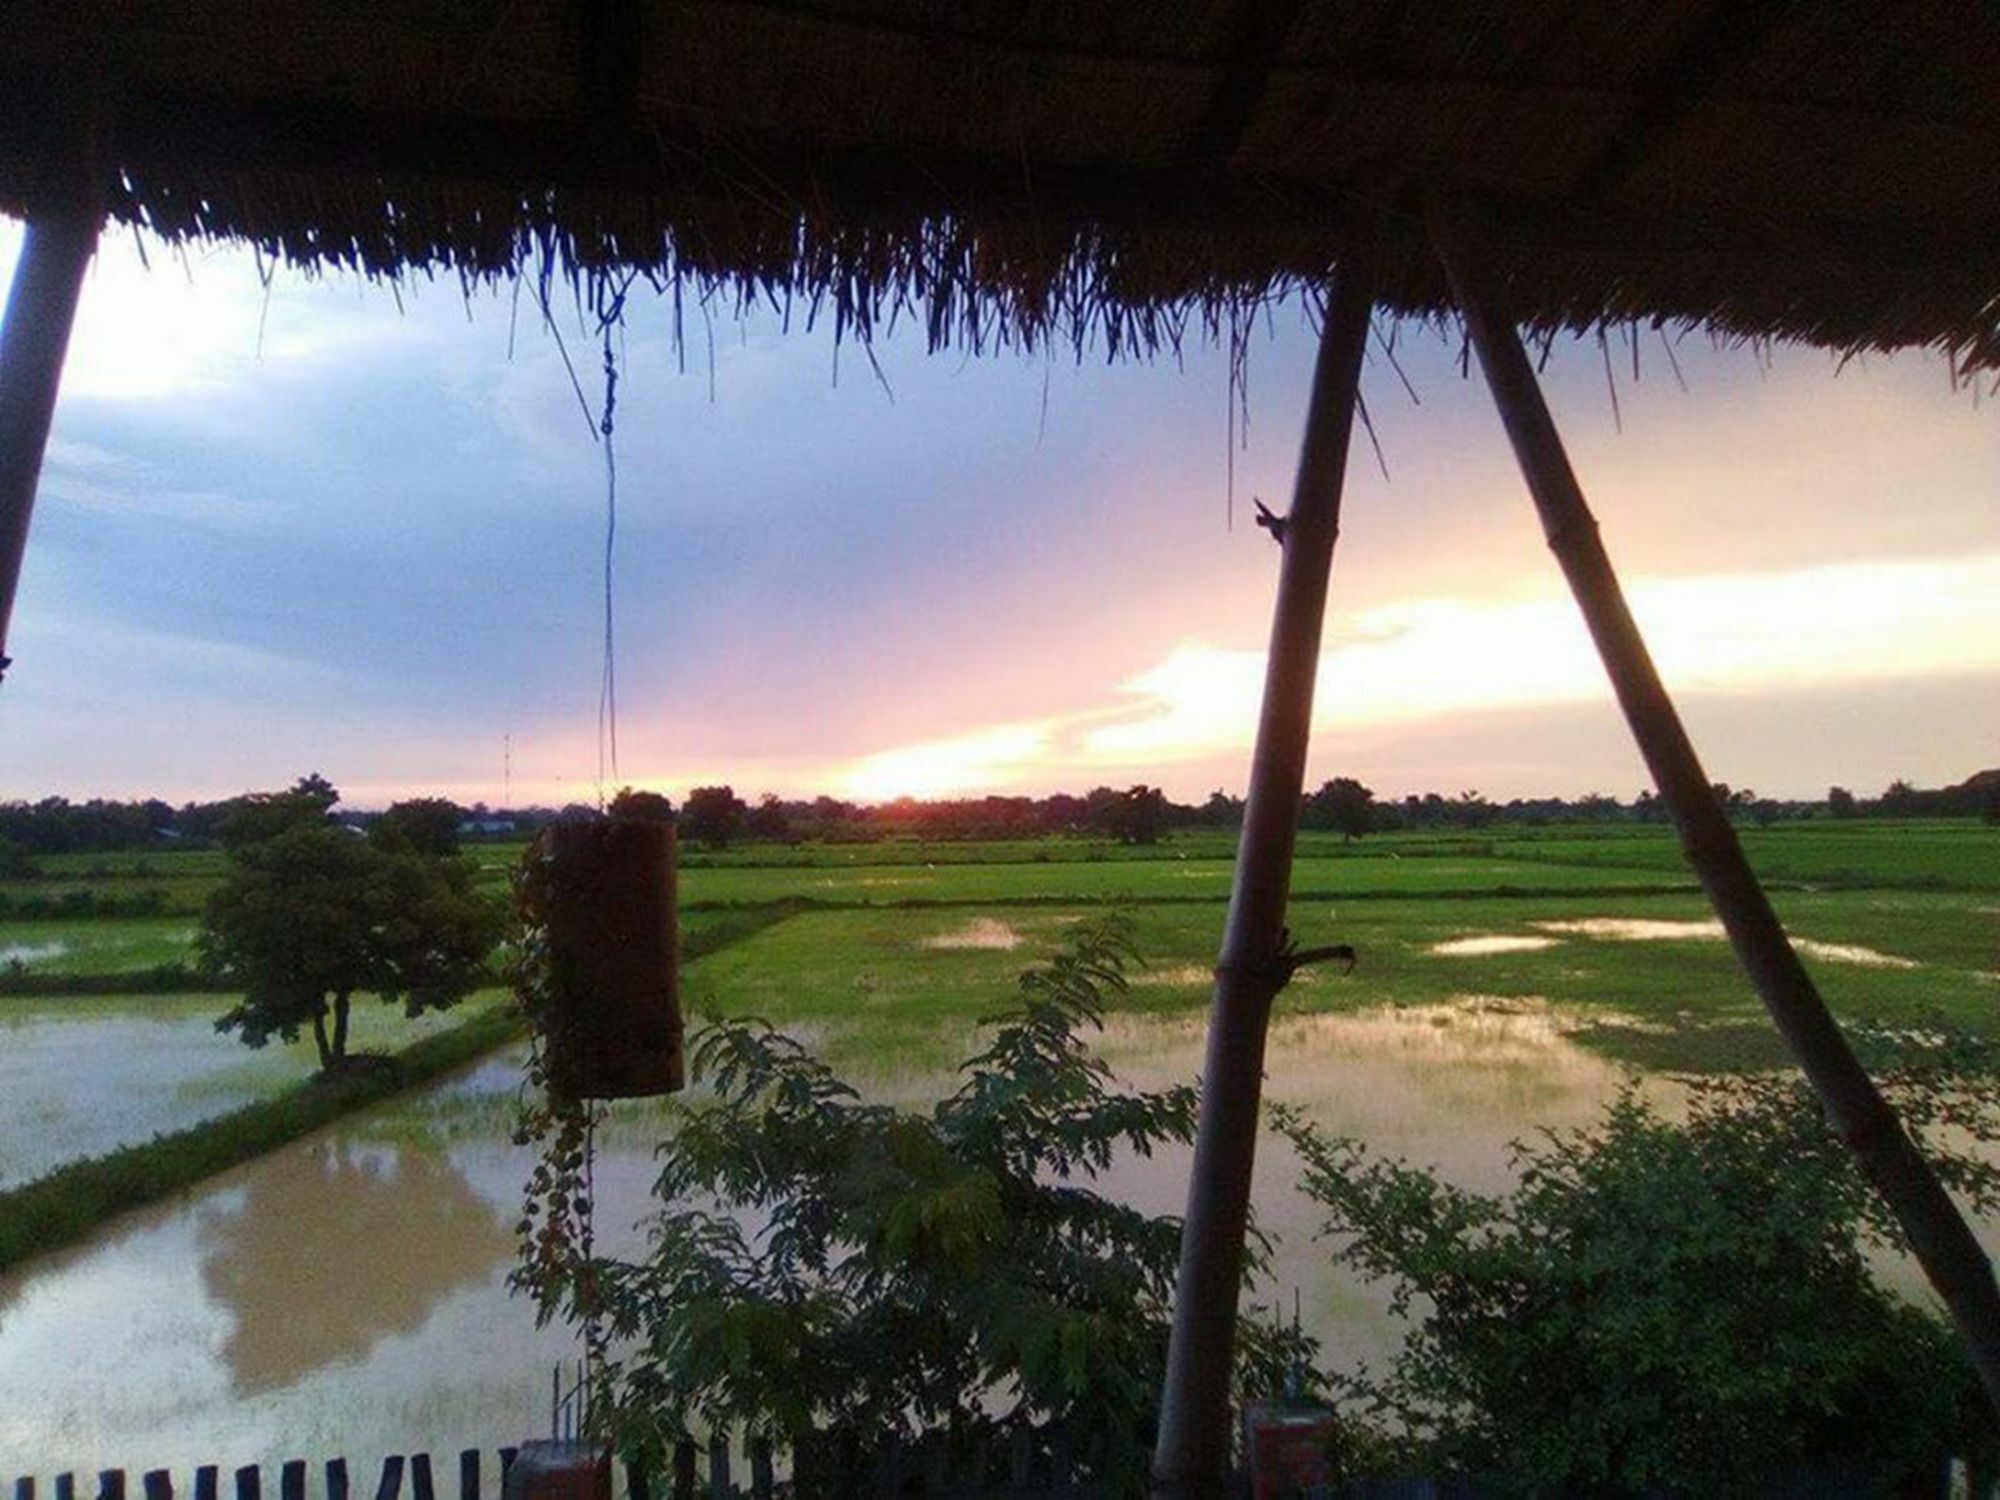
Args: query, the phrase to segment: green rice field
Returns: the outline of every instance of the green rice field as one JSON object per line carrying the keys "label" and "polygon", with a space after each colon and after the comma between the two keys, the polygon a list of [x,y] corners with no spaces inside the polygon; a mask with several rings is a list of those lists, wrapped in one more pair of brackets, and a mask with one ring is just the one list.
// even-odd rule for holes
{"label": "green rice field", "polygon": [[[1123,1005],[1134,1016],[1196,1017],[1205,1004],[1233,871],[1230,834],[1197,830],[1131,849],[1093,839],[750,846],[684,850],[679,893],[689,935],[743,923],[747,938],[686,968],[685,999],[691,1011],[759,1015],[816,1035],[837,1055],[934,1061],[957,1053],[977,1021],[1006,1004],[1019,970],[1060,945],[1075,922],[1114,906],[1132,914],[1141,957]],[[1609,1061],[1652,1069],[1752,1068],[1779,1060],[1774,1038],[1665,828],[1626,825],[1375,836],[1352,842],[1327,834],[1302,835],[1294,877],[1292,931],[1302,945],[1349,943],[1360,953],[1352,975],[1335,966],[1305,973],[1280,1000],[1281,1012],[1302,1016],[1499,1002],[1543,1008],[1566,1036]],[[2000,831],[1969,822],[1816,822],[1744,830],[1744,841],[1836,1014],[1860,1026],[1903,1027],[1941,1021],[1985,1031],[2000,1019]],[[214,851],[173,851],[113,859],[49,859],[39,880],[8,882],[5,893],[166,891],[178,915],[0,920],[0,967],[28,976],[83,976],[104,994],[0,998],[0,1019],[18,1059],[88,1055],[93,1027],[115,1049],[173,1034],[174,1074],[150,1101],[140,1076],[119,1088],[120,1135],[163,1126],[277,1085],[306,1066],[252,1053],[206,1028],[230,997],[134,993],[145,970],[192,962],[199,910],[223,869]],[[17,1119],[46,1116],[45,1090],[18,1067],[0,1077]],[[497,900],[522,847],[495,843],[468,851]],[[396,1046],[404,1025],[393,1010],[365,1005],[370,1045]],[[13,1170],[56,1149],[35,1147]]]}
{"label": "green rice field", "polygon": [[[475,1065],[333,1122],[0,1276],[0,1387],[9,1449],[53,1473],[86,1451],[132,1463],[237,1462],[316,1447],[325,1411],[339,1410],[348,1451],[405,1451],[516,1423],[567,1346],[507,1292],[513,1222],[531,1158],[512,1138],[524,1049],[504,1044]],[[1511,1140],[1591,1123],[1628,1077],[1671,1108],[1680,1074],[1783,1064],[1771,1029],[1665,830],[1625,825],[1301,840],[1290,927],[1300,945],[1351,943],[1359,963],[1305,971],[1277,1001],[1267,1056],[1267,1097],[1483,1193],[1512,1183]],[[817,1049],[870,1100],[910,1104],[951,1091],[982,1019],[1008,1006],[1022,971],[1064,945],[1076,924],[1116,906],[1129,913],[1141,958],[1097,1045],[1122,1080],[1155,1086],[1194,1077],[1232,870],[1228,836],[1202,831],[1133,850],[1084,839],[683,850],[683,1000],[690,1013],[766,1016]],[[278,1094],[311,1069],[309,1048],[250,1049],[212,1029],[230,996],[138,993],[148,969],[191,959],[196,915],[0,921],[0,962],[33,976],[84,976],[92,994],[0,997],[0,1108],[14,1124],[0,1153],[0,1186]],[[1866,822],[1745,829],[1745,842],[1829,1004],[1858,1030],[1950,1024],[2000,1032],[2000,831],[1976,824]],[[1255,1210],[1279,1246],[1261,1295],[1293,1305],[1342,1366],[1389,1357],[1402,1336],[1381,1288],[1361,1282],[1327,1257],[1285,1141],[1266,1132],[1259,1149]],[[635,1234],[659,1147],[684,1101],[621,1101],[605,1119],[597,1177],[607,1235]],[[168,888],[193,912],[222,870],[213,853],[175,852],[58,868],[21,887]],[[1187,1151],[1117,1161],[1103,1188],[1146,1212],[1176,1213],[1184,1203]],[[298,1283],[358,1222],[396,1228],[390,1275]],[[458,1019],[411,1021],[364,998],[355,1014],[364,1046],[393,1051]],[[498,900],[520,848],[496,843],[469,851]],[[199,1402],[157,1400],[166,1388],[198,1390]],[[490,991],[461,1015],[507,1003]],[[79,1342],[102,1356],[72,1370]]]}

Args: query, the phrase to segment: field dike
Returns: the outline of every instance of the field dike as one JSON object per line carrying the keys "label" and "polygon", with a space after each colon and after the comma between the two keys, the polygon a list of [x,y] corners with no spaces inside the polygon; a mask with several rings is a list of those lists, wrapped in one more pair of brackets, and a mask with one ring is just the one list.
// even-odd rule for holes
{"label": "field dike", "polygon": [[[445,1032],[421,1040],[386,1059],[388,1065],[308,1082],[190,1127],[96,1157],[75,1161],[0,1195],[0,1272],[81,1240],[111,1218],[179,1193],[218,1173],[282,1147],[353,1112],[433,1082],[522,1037],[524,1020],[512,1005],[501,1005]],[[778,903],[755,911],[739,911],[684,936],[681,958],[689,962],[735,944],[793,915],[799,909],[795,903]]]}

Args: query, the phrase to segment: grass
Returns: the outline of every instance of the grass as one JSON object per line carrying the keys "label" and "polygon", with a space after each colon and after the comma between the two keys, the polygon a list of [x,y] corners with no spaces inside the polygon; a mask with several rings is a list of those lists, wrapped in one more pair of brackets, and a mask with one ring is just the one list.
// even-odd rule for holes
{"label": "grass", "polygon": [[[1744,847],[1758,873],[1767,880],[1854,888],[2000,891],[2000,831],[1969,820],[1930,823],[1856,822],[1809,822],[1740,830]],[[1625,869],[1681,870],[1684,866],[1676,839],[1664,828],[1649,836],[1614,839],[1561,837],[1504,846],[1515,857],[1584,867],[1609,865]]]}
{"label": "grass", "polygon": [[[1095,838],[1058,837],[977,842],[892,839],[866,844],[755,845],[681,851],[681,897],[689,907],[757,905],[797,897],[833,906],[979,902],[1209,900],[1226,895],[1236,835],[1222,830],[1183,830],[1149,846],[1122,846]],[[1391,833],[1354,841],[1316,830],[1301,834],[1295,888],[1306,897],[1373,897],[1665,891],[1692,889],[1674,834],[1665,826],[1621,824],[1598,828],[1573,825]],[[1969,820],[1920,822],[1810,820],[1742,830],[1745,846],[1762,876],[1778,884],[1877,889],[2000,891],[2000,833]],[[44,859],[42,880],[0,883],[0,895],[55,897],[75,890],[118,899],[143,890],[160,891],[172,914],[196,915],[223,869],[216,850],[117,856],[61,856]],[[500,891],[525,846],[504,842],[468,848],[485,887]],[[34,928],[95,924],[48,921],[0,922],[0,944]]]}
{"label": "grass", "polygon": [[[1198,830],[1135,849],[1086,838],[950,842],[916,840],[684,850],[681,883],[688,1000],[839,1033],[841,1048],[927,1050],[1007,1001],[1019,969],[1060,944],[1065,925],[1108,904],[1134,910],[1146,959],[1126,1004],[1137,1011],[1183,1015],[1204,1006],[1232,872],[1233,834]],[[1472,994],[1547,1001],[1573,1019],[1572,1037],[1605,1055],[1653,1069],[1758,1066],[1775,1058],[1765,1018],[1725,943],[1691,938],[1631,943],[1571,934],[1536,950],[1455,957],[1431,952],[1436,944],[1473,935],[1550,936],[1534,924],[1598,915],[1696,923],[1709,916],[1667,828],[1627,824],[1403,833],[1350,842],[1330,833],[1301,835],[1291,922],[1301,943],[1352,942],[1362,953],[1357,974],[1309,973],[1280,1002],[1295,1011],[1434,1005]],[[1972,822],[1813,821],[1744,830],[1745,844],[1797,937],[1860,946],[1914,962],[1918,968],[1871,968],[1805,955],[1842,1019],[1895,1026],[1941,1017],[1981,1030],[1993,1029],[2000,986],[2000,832]],[[147,969],[190,959],[191,919],[0,922],[0,948],[21,951],[31,977],[136,988]],[[43,890],[74,883],[111,892],[155,885],[191,902],[223,869],[213,850],[45,861]],[[1015,949],[928,945],[979,920],[1008,925],[1022,940]],[[521,845],[495,843],[467,851],[496,889],[519,856]],[[0,999],[0,1018],[28,1013]]]}
{"label": "grass", "polygon": [[[1575,1039],[1623,1062],[1688,1070],[1759,1065],[1772,1057],[1763,1011],[1725,942],[1704,938],[1634,941],[1550,932],[1536,925],[1591,915],[1698,924],[1711,915],[1698,895],[1589,899],[1563,897],[1294,903],[1292,928],[1302,945],[1349,941],[1361,959],[1351,978],[1334,966],[1307,973],[1279,1001],[1293,1012],[1443,1004],[1471,995],[1542,1001],[1584,1017]],[[931,1045],[941,1030],[963,1029],[1006,1002],[1021,967],[1060,944],[1065,927],[1095,908],[1080,906],[980,911],[809,911],[691,969],[685,989],[690,1004],[841,1032],[842,1046],[883,1053]],[[1905,1026],[1939,1017],[1979,1030],[1991,1027],[2000,989],[1993,977],[1995,922],[1979,900],[1943,893],[1800,893],[1780,894],[1779,911],[1798,938],[1872,948],[1920,967],[1882,968],[1807,956],[1832,1006],[1845,1021]],[[1186,1012],[1206,1004],[1221,925],[1221,904],[1135,907],[1137,942],[1147,964],[1134,971],[1125,1009],[1160,1013]],[[1547,948],[1475,956],[1434,954],[1433,946],[1460,938],[1496,935],[1553,939]],[[951,946],[979,933],[1012,932],[1016,948]]]}
{"label": "grass", "polygon": [[[1023,863],[958,863],[939,866],[741,867],[688,870],[680,878],[680,897],[687,908],[744,905],[794,898],[829,907],[914,907],[967,904],[1214,903],[1227,899],[1234,866],[1230,860],[1146,858],[1131,861]],[[1601,891],[1664,892],[1695,889],[1691,877],[1664,870],[1555,864],[1513,859],[1444,855],[1404,858],[1387,851],[1372,858],[1304,856],[1295,865],[1293,887],[1295,900],[1361,900],[1413,896],[1452,898],[1514,894],[1584,894]]]}
{"label": "grass", "polygon": [[135,919],[31,920],[0,923],[0,965],[18,960],[28,972],[52,974],[113,973],[144,970],[171,963],[192,963],[194,922],[189,918],[158,917]]}

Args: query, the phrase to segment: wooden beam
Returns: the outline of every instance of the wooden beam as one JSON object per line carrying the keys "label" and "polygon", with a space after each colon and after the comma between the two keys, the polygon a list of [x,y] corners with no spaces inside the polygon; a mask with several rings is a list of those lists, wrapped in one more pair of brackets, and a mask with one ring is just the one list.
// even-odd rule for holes
{"label": "wooden beam", "polygon": [[2000,1296],[1990,1264],[1963,1217],[1861,1065],[1801,962],[1741,848],[1637,628],[1512,320],[1470,231],[1442,206],[1432,208],[1432,235],[1552,550],[1570,584],[1640,750],[1679,831],[1682,848],[1783,1039],[1811,1083],[1836,1134],[1847,1144],[1896,1217],[1927,1276],[1949,1309],[1995,1411],[2000,1413]]}
{"label": "wooden beam", "polygon": [[1272,1003],[1287,979],[1285,920],[1325,607],[1361,367],[1372,311],[1372,278],[1346,258],[1325,318],[1282,560],[1263,698],[1232,892],[1213,992],[1196,1143],[1180,1252],[1175,1308],[1154,1466],[1154,1495],[1184,1500],[1222,1494],[1229,1460],[1229,1404],[1237,1308],[1257,1133],[1267,1024]]}
{"label": "wooden beam", "polygon": [[44,215],[28,223],[0,331],[0,677],[10,664],[5,647],[40,474],[83,275],[95,248],[99,220],[93,212],[77,211]]}

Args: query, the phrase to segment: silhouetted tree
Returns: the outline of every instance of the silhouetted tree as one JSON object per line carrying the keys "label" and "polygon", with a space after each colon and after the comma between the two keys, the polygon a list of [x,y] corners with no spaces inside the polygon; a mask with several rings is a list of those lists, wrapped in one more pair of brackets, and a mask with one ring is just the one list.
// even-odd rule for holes
{"label": "silhouetted tree", "polygon": [[1451,820],[1463,827],[1475,829],[1487,827],[1497,819],[1499,812],[1477,789],[1464,790],[1450,805]]}
{"label": "silhouetted tree", "polygon": [[680,818],[682,834],[690,840],[699,840],[715,848],[724,847],[741,832],[748,808],[729,785],[693,788],[684,802]]}
{"label": "silhouetted tree", "polygon": [[1112,795],[1101,814],[1105,831],[1122,843],[1135,845],[1157,843],[1166,799],[1161,789],[1141,784]]}
{"label": "silhouetted tree", "polygon": [[777,842],[789,842],[793,837],[792,819],[787,807],[775,794],[766,793],[744,819],[745,830],[749,837]]}
{"label": "silhouetted tree", "polygon": [[371,827],[371,837],[386,848],[399,843],[411,850],[436,858],[448,858],[459,853],[459,828],[466,814],[455,802],[441,798],[422,798],[393,803]]}
{"label": "silhouetted tree", "polygon": [[675,820],[674,808],[669,798],[657,792],[627,787],[619,791],[608,804],[607,813],[612,818],[644,822],[671,822]]}
{"label": "silhouetted tree", "polygon": [[1340,777],[1325,782],[1308,800],[1306,820],[1310,826],[1340,832],[1349,841],[1362,837],[1373,828],[1373,791],[1354,778]]}
{"label": "silhouetted tree", "polygon": [[1210,794],[1200,810],[1200,821],[1211,826],[1236,827],[1241,825],[1244,807],[1244,799],[1227,795],[1223,790],[1218,788]]}
{"label": "silhouetted tree", "polygon": [[1878,809],[1883,815],[1896,817],[1913,816],[1919,811],[1919,792],[1908,780],[1897,778],[1887,787],[1878,802]]}

